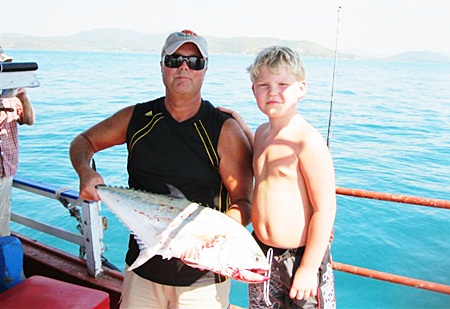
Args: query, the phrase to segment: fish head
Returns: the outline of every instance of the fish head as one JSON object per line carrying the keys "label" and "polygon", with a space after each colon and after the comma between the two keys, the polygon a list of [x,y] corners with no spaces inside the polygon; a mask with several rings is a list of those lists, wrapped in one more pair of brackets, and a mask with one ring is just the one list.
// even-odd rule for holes
{"label": "fish head", "polygon": [[266,257],[260,248],[254,240],[250,233],[246,232],[245,236],[249,236],[243,238],[237,239],[229,235],[221,237],[216,237],[217,240],[213,246],[208,248],[203,248],[200,260],[198,262],[206,268],[224,276],[248,283],[258,283],[267,281],[269,279],[267,275],[270,267]]}
{"label": "fish head", "polygon": [[234,279],[248,283],[258,283],[267,281],[269,279],[267,275],[270,269],[270,266],[266,257],[260,248],[254,240],[249,232],[248,238],[236,240],[237,239],[224,239],[219,255],[219,260],[223,268],[227,269],[228,276]]}

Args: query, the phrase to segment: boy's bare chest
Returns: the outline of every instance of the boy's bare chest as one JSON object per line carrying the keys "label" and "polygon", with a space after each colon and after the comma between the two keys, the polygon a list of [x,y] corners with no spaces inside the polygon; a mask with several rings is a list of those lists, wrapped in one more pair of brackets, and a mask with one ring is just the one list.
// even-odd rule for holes
{"label": "boy's bare chest", "polygon": [[262,144],[258,147],[254,147],[253,166],[256,177],[279,176],[295,176],[299,167],[298,162],[298,154],[299,148],[298,144],[286,141],[275,140]]}

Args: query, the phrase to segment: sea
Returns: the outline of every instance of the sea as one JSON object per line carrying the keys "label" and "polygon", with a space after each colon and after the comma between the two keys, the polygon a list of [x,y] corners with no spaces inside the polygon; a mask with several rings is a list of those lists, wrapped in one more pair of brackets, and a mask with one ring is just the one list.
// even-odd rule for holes
{"label": "sea", "polygon": [[[298,106],[299,113],[318,129],[328,143],[335,164],[337,186],[341,187],[450,200],[450,63],[396,62],[373,59],[342,59],[338,55],[336,62],[331,58],[303,58],[307,74],[308,92]],[[16,62],[36,62],[39,67],[36,73],[41,86],[27,90],[36,112],[36,125],[19,127],[20,149],[18,176],[52,185],[62,189],[78,190],[78,178],[71,166],[69,158],[69,144],[75,136],[124,107],[156,98],[164,95],[158,54],[141,52],[69,51],[41,50],[7,50]],[[450,285],[450,210],[339,196],[332,255],[334,261],[408,277]],[[450,308],[450,295],[334,271],[337,308]],[[253,130],[266,119],[255,103],[247,70],[255,55],[211,54],[201,97],[218,106],[224,106],[239,112]],[[13,188],[13,211],[78,234],[77,222],[60,202]],[[108,185],[127,186],[126,147],[122,144],[98,153],[94,157],[100,174]],[[108,219],[108,228],[104,231],[105,257],[123,271],[129,231],[103,206],[100,214]],[[12,229],[43,242],[47,242],[78,255],[78,246],[12,223]],[[248,300],[246,283],[232,281],[231,302],[246,309]]]}

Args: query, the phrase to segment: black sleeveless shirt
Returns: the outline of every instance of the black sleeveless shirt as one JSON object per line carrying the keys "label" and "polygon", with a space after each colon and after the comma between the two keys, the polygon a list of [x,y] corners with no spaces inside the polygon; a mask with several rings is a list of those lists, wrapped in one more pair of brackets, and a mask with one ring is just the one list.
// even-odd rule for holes
{"label": "black sleeveless shirt", "polygon": [[[217,149],[220,132],[223,124],[230,116],[217,110],[209,101],[203,101],[197,114],[192,118],[182,122],[177,122],[166,109],[164,102],[164,97],[152,101],[135,105],[133,113],[127,131],[126,138],[128,150],[128,163],[129,187],[161,194],[168,194],[169,190],[166,184],[172,185],[178,189],[190,200],[220,211],[225,212],[230,204],[228,193],[223,184],[218,169],[220,160]],[[206,284],[222,281],[226,279],[208,271],[201,271],[185,265],[181,260],[174,258],[168,260],[156,255],[144,264],[133,271],[140,276],[161,284],[177,286],[184,286]],[[134,237],[130,235],[129,247],[126,257],[126,264],[131,265],[139,255],[139,249]]]}

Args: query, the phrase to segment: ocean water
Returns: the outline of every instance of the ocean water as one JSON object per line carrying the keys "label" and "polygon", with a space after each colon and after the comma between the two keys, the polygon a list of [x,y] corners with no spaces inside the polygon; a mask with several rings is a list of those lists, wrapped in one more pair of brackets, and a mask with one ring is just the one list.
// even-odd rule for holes
{"label": "ocean water", "polygon": [[[332,129],[330,148],[335,164],[337,186],[450,200],[450,64],[338,59],[333,106]],[[41,86],[27,90],[37,113],[36,125],[20,127],[20,155],[19,176],[78,191],[78,179],[70,164],[68,151],[71,140],[79,133],[123,107],[164,95],[158,55],[146,53],[11,50],[16,62],[37,62],[39,66],[37,73]],[[444,284],[450,285],[450,210],[338,196],[338,211],[335,226],[335,238],[332,248],[333,259],[338,262]],[[335,271],[335,285],[338,308],[450,308],[450,296]],[[203,89],[203,98],[238,111],[254,129],[266,119],[255,104],[247,71],[254,55],[212,55]],[[333,59],[304,58],[308,82],[308,93],[297,109],[326,137],[327,133],[332,87]],[[13,189],[13,211],[76,232],[77,222],[59,202]],[[127,186],[126,148],[121,145],[94,155],[98,170],[109,185]],[[100,213],[108,218],[109,228],[103,233],[106,246],[105,257],[122,270],[128,237],[127,231],[104,206]],[[31,237],[54,244],[77,255],[79,247],[12,223],[12,228]],[[233,280],[232,303],[247,307],[247,285]]]}

